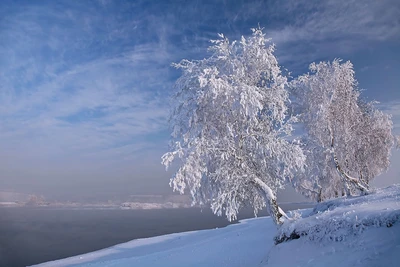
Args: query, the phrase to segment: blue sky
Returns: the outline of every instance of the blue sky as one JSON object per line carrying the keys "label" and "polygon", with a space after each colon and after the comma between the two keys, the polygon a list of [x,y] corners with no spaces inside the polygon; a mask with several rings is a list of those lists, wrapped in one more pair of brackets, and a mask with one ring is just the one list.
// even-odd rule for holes
{"label": "blue sky", "polygon": [[[276,54],[281,64],[295,76],[306,71],[310,62],[338,58],[353,61],[359,83],[366,99],[381,101],[380,107],[393,115],[396,133],[400,134],[400,3],[396,0],[380,0],[351,1],[345,0],[319,1],[120,1],[15,1],[2,0],[0,7],[0,190],[28,191],[69,195],[143,193],[156,193],[171,192],[167,184],[171,174],[166,172],[160,162],[160,157],[168,148],[169,129],[167,124],[168,100],[179,72],[169,65],[182,59],[200,59],[206,56],[210,39],[215,39],[218,33],[223,33],[231,39],[250,34],[250,28],[260,24],[277,47]],[[393,166],[381,180],[381,185],[400,181],[400,168]],[[392,161],[400,162],[400,152],[394,152]]]}

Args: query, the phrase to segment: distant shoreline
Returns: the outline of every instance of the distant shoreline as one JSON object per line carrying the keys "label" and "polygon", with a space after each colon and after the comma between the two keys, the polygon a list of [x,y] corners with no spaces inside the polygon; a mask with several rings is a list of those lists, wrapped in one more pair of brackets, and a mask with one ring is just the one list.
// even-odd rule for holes
{"label": "distant shoreline", "polygon": [[[109,210],[147,210],[170,209],[200,208],[202,207],[196,206],[192,206],[188,204],[176,203],[148,203],[130,202],[126,202],[119,204],[107,204],[103,203],[95,204],[69,203],[48,203],[44,204],[30,205],[26,203],[10,202],[0,202],[0,208],[21,208],[44,209],[62,209],[83,210],[87,210],[91,209],[95,210],[99,209],[100,210],[104,209]],[[296,207],[307,208],[315,205],[317,203],[311,202],[283,202],[278,204],[285,210],[297,209]]]}
{"label": "distant shoreline", "polygon": [[128,209],[135,210],[158,209],[173,209],[188,208],[192,208],[192,206],[184,204],[168,203],[130,203],[129,205],[117,204],[74,204],[76,203],[70,204],[47,204],[31,205],[27,205],[24,203],[10,203],[0,202],[0,208],[21,208],[44,209],[111,209],[124,210]]}

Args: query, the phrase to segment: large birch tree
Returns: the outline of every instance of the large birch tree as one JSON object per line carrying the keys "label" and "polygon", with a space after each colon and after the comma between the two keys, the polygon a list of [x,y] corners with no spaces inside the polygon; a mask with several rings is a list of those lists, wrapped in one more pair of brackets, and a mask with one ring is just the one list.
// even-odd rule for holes
{"label": "large birch tree", "polygon": [[225,214],[229,220],[235,219],[241,207],[249,203],[256,212],[266,206],[274,221],[278,225],[284,221],[285,213],[277,206],[276,193],[278,188],[282,188],[288,179],[292,179],[294,174],[303,167],[305,159],[301,147],[285,138],[290,135],[295,118],[288,116],[288,108],[289,98],[287,88],[287,79],[282,73],[274,54],[274,47],[265,36],[261,29],[252,29],[253,33],[249,38],[242,37],[239,42],[231,42],[221,34],[209,49],[213,54],[204,60],[184,60],[174,66],[184,71],[177,81],[170,121],[172,128],[172,139],[171,151],[163,155],[162,162],[167,167],[176,159],[179,168],[169,183],[173,188],[183,194],[186,189],[190,190],[194,204],[210,204],[213,212],[219,215]]}

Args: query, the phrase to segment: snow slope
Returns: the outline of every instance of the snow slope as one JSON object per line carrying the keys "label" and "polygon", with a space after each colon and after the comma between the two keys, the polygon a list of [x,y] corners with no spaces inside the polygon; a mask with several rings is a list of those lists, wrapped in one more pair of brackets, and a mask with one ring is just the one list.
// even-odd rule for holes
{"label": "snow slope", "polygon": [[307,234],[298,239],[274,245],[273,239],[278,233],[270,217],[244,220],[239,223],[225,228],[181,233],[136,240],[98,251],[61,260],[41,264],[37,266],[170,266],[365,266],[396,266],[400,261],[400,184],[379,190],[367,196],[348,199],[344,198],[326,202],[313,209],[303,210],[303,217],[293,222],[286,222],[284,227],[278,232],[292,231],[294,226],[303,230],[312,229]]}

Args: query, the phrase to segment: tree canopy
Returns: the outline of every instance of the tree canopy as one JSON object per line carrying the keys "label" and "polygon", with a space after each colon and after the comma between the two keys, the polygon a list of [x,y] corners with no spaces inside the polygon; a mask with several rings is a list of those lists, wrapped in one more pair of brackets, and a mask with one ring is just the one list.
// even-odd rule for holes
{"label": "tree canopy", "polygon": [[335,60],[331,63],[327,62],[315,63],[310,65],[311,74],[302,75],[291,83],[298,100],[301,112],[301,120],[304,125],[305,133],[303,141],[307,156],[307,167],[305,173],[299,175],[293,182],[296,188],[305,195],[317,200],[352,194],[359,192],[363,194],[367,193],[369,182],[388,168],[390,163],[390,151],[393,145],[392,124],[390,116],[378,110],[373,102],[367,102],[360,99],[360,94],[354,74],[353,65],[348,61],[343,63],[339,60]]}
{"label": "tree canopy", "polygon": [[220,216],[224,212],[228,219],[235,219],[239,210],[243,205],[250,204],[256,212],[266,206],[277,224],[282,222],[283,211],[276,204],[276,190],[283,187],[287,179],[291,177],[304,166],[305,157],[298,143],[289,141],[286,137],[291,134],[294,117],[288,116],[289,95],[287,89],[287,78],[283,75],[274,53],[274,47],[265,36],[261,28],[253,29],[253,35],[248,38],[242,37],[240,41],[231,42],[221,34],[219,40],[215,40],[210,48],[213,54],[209,58],[192,61],[184,60],[174,66],[184,71],[176,83],[176,92],[173,98],[174,105],[170,119],[173,129],[172,133],[173,141],[171,151],[162,156],[163,165],[169,166],[173,160],[179,159],[179,168],[172,179],[170,185],[181,193],[188,187],[195,203],[203,204],[210,203],[213,211]]}

